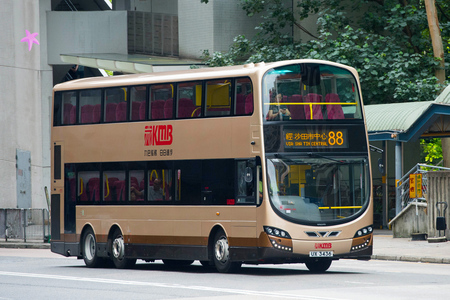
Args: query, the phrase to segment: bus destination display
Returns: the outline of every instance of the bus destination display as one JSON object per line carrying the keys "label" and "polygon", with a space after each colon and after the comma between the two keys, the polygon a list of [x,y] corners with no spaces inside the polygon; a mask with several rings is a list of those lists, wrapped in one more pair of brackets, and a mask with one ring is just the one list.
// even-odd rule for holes
{"label": "bus destination display", "polygon": [[285,149],[296,149],[298,150],[304,148],[316,147],[319,148],[348,148],[348,138],[347,129],[343,129],[323,130],[316,131],[297,129],[285,129],[284,132],[285,145]]}

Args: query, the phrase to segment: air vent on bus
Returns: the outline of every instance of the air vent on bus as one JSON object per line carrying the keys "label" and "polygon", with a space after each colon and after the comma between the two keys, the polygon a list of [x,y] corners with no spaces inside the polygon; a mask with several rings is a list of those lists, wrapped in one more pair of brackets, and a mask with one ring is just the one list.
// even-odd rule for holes
{"label": "air vent on bus", "polygon": [[308,231],[304,233],[306,233],[309,237],[319,237],[319,236],[316,232]]}
{"label": "air vent on bus", "polygon": [[334,232],[329,232],[331,233],[327,236],[330,237],[336,237],[342,232],[340,231],[332,231]]}

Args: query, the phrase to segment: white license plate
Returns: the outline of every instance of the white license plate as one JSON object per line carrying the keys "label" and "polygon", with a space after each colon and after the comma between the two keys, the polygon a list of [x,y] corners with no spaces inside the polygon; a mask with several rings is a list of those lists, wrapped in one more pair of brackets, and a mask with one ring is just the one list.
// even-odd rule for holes
{"label": "white license plate", "polygon": [[333,257],[333,251],[310,251],[309,253],[309,257]]}

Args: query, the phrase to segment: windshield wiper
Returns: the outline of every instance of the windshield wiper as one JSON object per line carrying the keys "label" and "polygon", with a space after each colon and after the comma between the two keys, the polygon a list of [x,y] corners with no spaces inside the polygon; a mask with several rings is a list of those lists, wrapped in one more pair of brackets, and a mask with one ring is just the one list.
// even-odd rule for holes
{"label": "windshield wiper", "polygon": [[339,160],[329,157],[316,153],[310,152],[309,152],[306,154],[310,157],[317,157],[326,159],[336,162],[341,163],[345,163],[345,161]]}

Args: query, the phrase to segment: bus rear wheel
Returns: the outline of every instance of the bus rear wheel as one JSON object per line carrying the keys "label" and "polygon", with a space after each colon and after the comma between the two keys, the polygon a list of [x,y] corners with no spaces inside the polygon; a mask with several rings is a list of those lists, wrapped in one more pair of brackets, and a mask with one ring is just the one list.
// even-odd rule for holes
{"label": "bus rear wheel", "polygon": [[81,240],[81,244],[82,256],[86,266],[90,268],[92,268],[101,267],[104,263],[104,259],[97,256],[97,245],[95,235],[92,229],[93,228],[88,228],[84,233]]}
{"label": "bus rear wheel", "polygon": [[332,262],[332,260],[331,259],[321,258],[323,259],[318,259],[309,261],[305,263],[307,267],[311,272],[316,273],[322,273],[326,271],[330,266]]}
{"label": "bus rear wheel", "polygon": [[125,257],[125,245],[122,233],[119,229],[116,229],[113,235],[112,241],[111,244],[111,257],[114,264],[116,268],[120,269],[124,269],[133,267],[136,263],[136,259],[132,259],[128,258]]}
{"label": "bus rear wheel", "polygon": [[241,262],[232,262],[230,259],[229,245],[227,237],[223,230],[219,230],[216,234],[214,239],[213,252],[213,258],[215,266],[218,271],[223,273],[236,272],[241,266]]}

